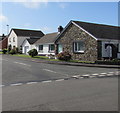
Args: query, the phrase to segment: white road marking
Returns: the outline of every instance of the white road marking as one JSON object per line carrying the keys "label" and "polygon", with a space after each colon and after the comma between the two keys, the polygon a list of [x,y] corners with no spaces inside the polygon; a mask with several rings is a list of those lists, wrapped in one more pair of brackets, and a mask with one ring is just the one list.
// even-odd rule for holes
{"label": "white road marking", "polygon": [[87,77],[91,75],[87,74],[86,75],[82,75],[82,77]]}
{"label": "white road marking", "polygon": [[24,63],[18,62],[13,62],[15,63],[27,66],[31,67],[29,66],[32,66]]}
{"label": "white road marking", "polygon": [[48,83],[53,81],[49,80],[47,81],[42,81],[42,83]]}
{"label": "white road marking", "polygon": [[114,72],[107,72],[110,73],[116,73]]}
{"label": "white road marking", "polygon": [[88,76],[91,78],[95,78],[97,76]]}
{"label": "white road marking", "polygon": [[106,73],[99,73],[102,74],[108,74]]}
{"label": "white road marking", "polygon": [[114,76],[112,75],[114,74],[111,73],[107,74],[107,76]]}
{"label": "white road marking", "polygon": [[18,86],[24,84],[22,83],[19,83],[15,84],[10,84],[10,86]]}
{"label": "white road marking", "polygon": [[34,84],[39,82],[27,82],[29,83],[25,83],[28,84]]}
{"label": "white road marking", "polygon": [[57,79],[59,80],[54,80],[57,81],[64,81],[64,79]]}
{"label": "white road marking", "polygon": [[45,71],[52,72],[53,73],[57,73],[57,72],[47,69],[42,69]]}
{"label": "white road marking", "polygon": [[100,75],[97,73],[93,74],[90,75]]}
{"label": "white road marking", "polygon": [[100,75],[97,77],[105,77],[107,75]]}
{"label": "white road marking", "polygon": [[79,78],[79,74],[78,76],[72,76],[72,78]]}

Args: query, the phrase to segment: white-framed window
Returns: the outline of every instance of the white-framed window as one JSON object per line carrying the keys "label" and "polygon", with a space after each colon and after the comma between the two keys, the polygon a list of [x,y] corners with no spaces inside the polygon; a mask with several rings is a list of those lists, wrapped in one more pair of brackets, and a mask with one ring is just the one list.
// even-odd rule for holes
{"label": "white-framed window", "polygon": [[39,45],[39,51],[43,51],[43,45]]}
{"label": "white-framed window", "polygon": [[55,45],[54,44],[50,44],[49,47],[49,52],[54,52],[55,48]]}
{"label": "white-framed window", "polygon": [[85,49],[85,45],[83,41],[78,41],[80,42],[74,42],[74,46],[73,44],[74,48],[74,52],[76,52],[83,53]]}
{"label": "white-framed window", "polygon": [[13,37],[13,42],[15,42],[15,37]]}
{"label": "white-framed window", "polygon": [[9,42],[11,42],[11,38],[9,38]]}

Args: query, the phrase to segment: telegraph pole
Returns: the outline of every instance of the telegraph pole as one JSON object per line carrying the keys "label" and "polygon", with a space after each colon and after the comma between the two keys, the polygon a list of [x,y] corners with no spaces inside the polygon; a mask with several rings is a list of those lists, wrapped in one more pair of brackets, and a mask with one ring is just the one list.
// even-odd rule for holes
{"label": "telegraph pole", "polygon": [[7,25],[7,36],[9,33],[9,25],[7,23],[6,27]]}

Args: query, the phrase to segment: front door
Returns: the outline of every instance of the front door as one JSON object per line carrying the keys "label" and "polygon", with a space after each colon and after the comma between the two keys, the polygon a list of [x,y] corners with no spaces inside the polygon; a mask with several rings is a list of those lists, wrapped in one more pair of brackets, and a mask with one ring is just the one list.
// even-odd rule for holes
{"label": "front door", "polygon": [[25,49],[24,53],[27,54],[28,54],[29,48],[29,46],[25,46],[24,51]]}
{"label": "front door", "polygon": [[58,53],[61,53],[63,50],[63,46],[60,44],[58,44]]}

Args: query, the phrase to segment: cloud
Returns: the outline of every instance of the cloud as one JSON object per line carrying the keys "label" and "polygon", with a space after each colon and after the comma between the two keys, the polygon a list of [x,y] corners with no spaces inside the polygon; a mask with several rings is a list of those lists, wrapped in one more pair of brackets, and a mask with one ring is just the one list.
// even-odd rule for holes
{"label": "cloud", "polygon": [[63,9],[64,9],[69,5],[66,3],[59,3],[59,7]]}
{"label": "cloud", "polygon": [[7,17],[1,14],[0,17],[0,22],[4,22],[8,20]]}
{"label": "cloud", "polygon": [[53,29],[49,27],[45,27],[47,26],[43,27],[42,26],[41,30],[46,33],[54,31],[53,30]]}
{"label": "cloud", "polygon": [[35,2],[30,3],[32,2],[24,2],[22,3],[21,3],[24,7],[29,8],[39,8],[39,3]]}
{"label": "cloud", "polygon": [[48,2],[48,0],[13,0],[14,3],[20,4],[27,8],[36,9],[37,9],[41,6],[47,6]]}

